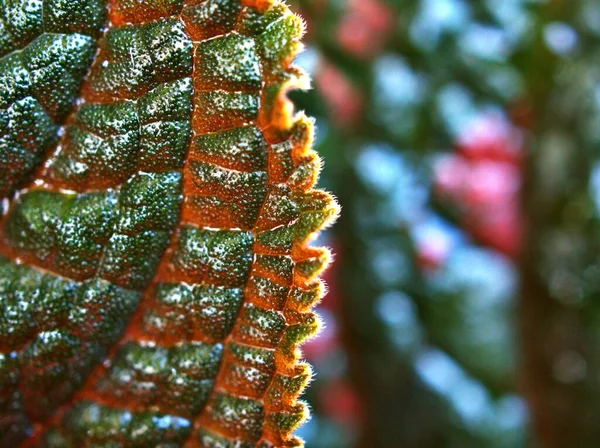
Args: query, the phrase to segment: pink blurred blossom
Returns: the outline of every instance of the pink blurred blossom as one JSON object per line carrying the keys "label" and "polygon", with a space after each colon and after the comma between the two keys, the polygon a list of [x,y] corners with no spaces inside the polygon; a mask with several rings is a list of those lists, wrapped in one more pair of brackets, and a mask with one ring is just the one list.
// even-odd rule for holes
{"label": "pink blurred blossom", "polygon": [[363,100],[359,91],[342,72],[332,65],[323,60],[315,76],[315,82],[330,111],[330,116],[334,123],[341,126],[350,126],[358,121],[363,109]]}
{"label": "pink blurred blossom", "polygon": [[366,59],[375,55],[381,51],[392,29],[394,13],[381,0],[350,0],[348,3],[348,9],[340,21],[336,33],[338,42],[346,51],[359,58]]}
{"label": "pink blurred blossom", "polygon": [[442,197],[454,203],[458,207],[464,229],[477,240],[512,257],[517,256],[520,247],[522,228],[522,219],[519,208],[519,193],[521,185],[523,148],[523,133],[509,123],[494,116],[485,116],[472,123],[458,139],[456,153],[441,158],[434,164],[434,175],[436,191]]}
{"label": "pink blurred blossom", "polygon": [[361,407],[359,398],[355,390],[349,382],[342,377],[334,381],[331,381],[327,388],[324,389],[320,397],[321,405],[326,414],[339,423],[349,427],[355,427],[359,424]]}

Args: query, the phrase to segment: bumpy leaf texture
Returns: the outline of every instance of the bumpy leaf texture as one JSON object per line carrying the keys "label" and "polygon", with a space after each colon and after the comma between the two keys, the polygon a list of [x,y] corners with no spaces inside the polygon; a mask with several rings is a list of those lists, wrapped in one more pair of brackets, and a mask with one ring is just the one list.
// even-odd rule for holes
{"label": "bumpy leaf texture", "polygon": [[308,414],[298,397],[311,375],[310,367],[299,360],[298,345],[317,331],[318,319],[310,310],[324,290],[318,275],[328,260],[328,251],[307,245],[312,235],[336,217],[338,207],[329,195],[313,188],[321,163],[312,149],[312,122],[301,114],[295,115],[285,94],[288,89],[307,86],[306,76],[292,65],[303,30],[302,21],[277,0],[110,0],[108,5],[101,0],[1,0],[0,23],[0,194],[2,201],[0,245],[0,446],[58,447],[261,447],[302,445],[292,432]]}

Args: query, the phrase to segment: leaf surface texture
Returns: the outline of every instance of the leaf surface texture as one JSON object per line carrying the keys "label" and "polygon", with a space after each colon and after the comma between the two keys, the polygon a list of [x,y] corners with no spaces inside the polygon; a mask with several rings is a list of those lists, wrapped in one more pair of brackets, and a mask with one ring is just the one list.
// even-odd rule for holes
{"label": "leaf surface texture", "polygon": [[0,249],[0,444],[51,447],[208,447],[299,446],[302,442],[291,433],[307,416],[305,404],[296,400],[312,375],[309,366],[299,360],[298,344],[316,333],[319,318],[310,310],[324,292],[319,276],[329,257],[327,250],[308,246],[309,239],[338,215],[337,205],[328,194],[314,188],[321,162],[312,149],[312,121],[301,114],[294,115],[285,91],[308,86],[306,76],[291,64],[300,47],[303,23],[280,1],[220,0],[113,0],[106,5],[96,0],[4,0],[0,24],[0,196],[4,197]]}

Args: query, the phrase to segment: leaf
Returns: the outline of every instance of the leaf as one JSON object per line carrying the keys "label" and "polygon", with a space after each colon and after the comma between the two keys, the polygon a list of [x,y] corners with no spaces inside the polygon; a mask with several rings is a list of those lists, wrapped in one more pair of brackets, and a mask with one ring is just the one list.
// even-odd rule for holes
{"label": "leaf", "polygon": [[328,251],[306,245],[314,234],[334,219],[339,209],[329,194],[313,189],[321,163],[312,149],[313,125],[303,114],[294,115],[285,91],[309,85],[305,75],[292,65],[304,27],[301,21],[280,1],[240,0],[111,0],[106,19],[100,0],[5,0],[0,21],[0,127],[0,195],[7,198],[1,225],[0,260],[0,445],[60,447],[301,446],[293,431],[307,416],[306,406],[297,399],[311,377],[310,367],[299,360],[298,344],[316,333],[320,322],[311,309],[324,293],[318,275],[327,263]]}

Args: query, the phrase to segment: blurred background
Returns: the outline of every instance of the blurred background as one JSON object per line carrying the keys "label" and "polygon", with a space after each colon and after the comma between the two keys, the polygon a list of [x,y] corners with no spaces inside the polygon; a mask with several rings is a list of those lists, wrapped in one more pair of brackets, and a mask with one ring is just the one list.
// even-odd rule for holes
{"label": "blurred background", "polygon": [[289,0],[290,4],[307,22],[306,49],[296,61],[313,77],[314,90],[290,94],[298,107],[317,119],[316,148],[326,161],[320,184],[337,195],[343,210],[341,220],[318,241],[333,248],[336,259],[325,277],[330,291],[319,308],[326,326],[320,337],[304,346],[304,353],[316,369],[315,379],[306,397],[312,409],[313,419],[299,431],[309,448],[360,447],[446,448],[599,447],[600,443],[600,1],[593,0]]}

